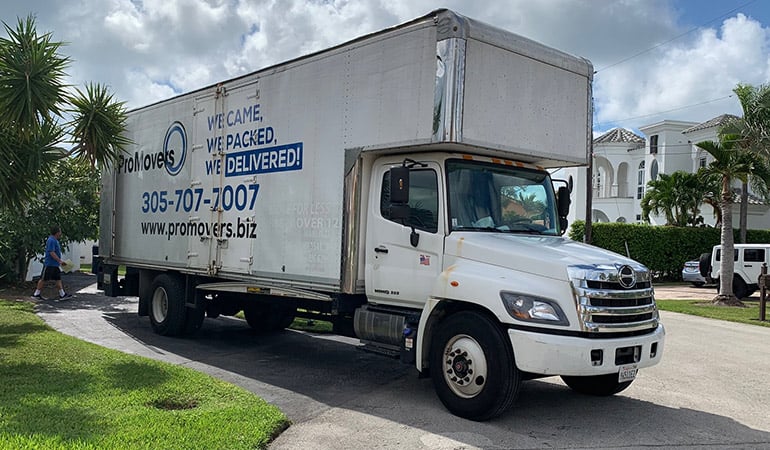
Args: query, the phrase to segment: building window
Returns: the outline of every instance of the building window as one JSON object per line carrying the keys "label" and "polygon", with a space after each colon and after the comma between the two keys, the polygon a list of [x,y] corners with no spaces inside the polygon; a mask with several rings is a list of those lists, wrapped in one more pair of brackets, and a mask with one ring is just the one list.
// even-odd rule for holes
{"label": "building window", "polygon": [[699,159],[699,168],[705,168],[707,165],[707,158],[704,156]]}
{"label": "building window", "polygon": [[637,199],[642,199],[644,193],[645,177],[645,163],[643,160],[639,165],[638,171],[637,194]]}
{"label": "building window", "polygon": [[641,214],[637,214],[636,216],[636,220],[637,222],[641,222],[642,218]]}
{"label": "building window", "polygon": [[603,197],[602,192],[602,175],[601,170],[597,170],[594,174],[593,190],[594,190],[593,197],[598,198]]}
{"label": "building window", "polygon": [[650,154],[657,154],[658,152],[658,135],[654,135],[650,136]]}
{"label": "building window", "polygon": [[653,181],[657,180],[659,169],[657,160],[653,160],[651,166],[651,180]]}

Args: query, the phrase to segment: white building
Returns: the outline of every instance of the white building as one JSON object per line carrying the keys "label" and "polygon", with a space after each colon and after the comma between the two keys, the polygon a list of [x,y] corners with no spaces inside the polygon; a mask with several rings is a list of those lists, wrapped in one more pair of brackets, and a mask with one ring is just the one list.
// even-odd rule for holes
{"label": "white building", "polygon": [[[643,136],[622,128],[616,128],[594,139],[591,214],[592,222],[614,222],[643,223],[641,201],[650,180],[655,180],[660,173],[671,174],[677,171],[695,172],[710,163],[714,158],[694,144],[704,141],[718,141],[718,129],[734,116],[722,115],[702,123],[667,120],[639,128]],[[554,178],[574,177],[574,184],[569,222],[586,219],[587,189],[586,168],[569,168],[554,172]],[[770,229],[770,205],[764,203],[754,196],[750,196],[748,215],[748,229]],[[705,224],[713,226],[715,222],[714,212],[711,206],[703,204],[700,209]],[[650,216],[650,223],[654,225],[665,225],[665,217]],[[734,227],[738,226],[739,207],[736,203],[734,210]]]}

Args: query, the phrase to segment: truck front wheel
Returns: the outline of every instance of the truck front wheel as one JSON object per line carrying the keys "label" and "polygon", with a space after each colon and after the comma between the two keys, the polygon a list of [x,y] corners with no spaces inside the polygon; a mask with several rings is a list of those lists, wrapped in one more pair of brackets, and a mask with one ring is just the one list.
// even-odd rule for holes
{"label": "truck front wheel", "polygon": [[152,285],[149,312],[151,325],[155,333],[166,336],[178,336],[184,331],[186,315],[184,293],[184,287],[178,278],[167,274],[162,274],[155,278]]}
{"label": "truck front wheel", "polygon": [[617,373],[594,376],[561,376],[562,380],[574,391],[589,395],[598,396],[609,396],[621,392],[630,386],[633,381],[619,382]]}
{"label": "truck front wheel", "polygon": [[486,316],[475,312],[466,311],[457,313],[449,317],[440,324],[433,339],[430,358],[431,366],[431,375],[438,397],[448,410],[458,416],[472,420],[483,421],[499,415],[509,408],[517,396],[521,381],[521,375],[516,367],[512,348],[499,324]]}

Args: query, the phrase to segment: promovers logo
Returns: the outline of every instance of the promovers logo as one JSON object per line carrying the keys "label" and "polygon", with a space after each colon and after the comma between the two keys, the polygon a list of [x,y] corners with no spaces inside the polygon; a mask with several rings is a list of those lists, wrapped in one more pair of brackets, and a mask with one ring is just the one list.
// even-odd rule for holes
{"label": "promovers logo", "polygon": [[163,141],[163,150],[155,153],[146,153],[143,151],[137,151],[131,156],[120,156],[118,163],[117,173],[134,173],[138,172],[165,169],[170,175],[175,176],[180,172],[185,162],[187,150],[187,140],[185,128],[180,122],[176,121],[169,126]]}
{"label": "promovers logo", "polygon": [[183,166],[186,158],[187,146],[187,142],[186,133],[183,125],[179,122],[174,122],[167,130],[164,142],[163,152],[166,159],[166,169],[169,174],[173,176],[178,174]]}

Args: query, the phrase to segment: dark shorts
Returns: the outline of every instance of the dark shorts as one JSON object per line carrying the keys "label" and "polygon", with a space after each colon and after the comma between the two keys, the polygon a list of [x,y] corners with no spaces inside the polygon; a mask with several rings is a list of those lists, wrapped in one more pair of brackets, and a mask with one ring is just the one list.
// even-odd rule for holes
{"label": "dark shorts", "polygon": [[56,281],[61,280],[61,272],[60,267],[56,266],[45,266],[43,270],[42,277],[43,281]]}

